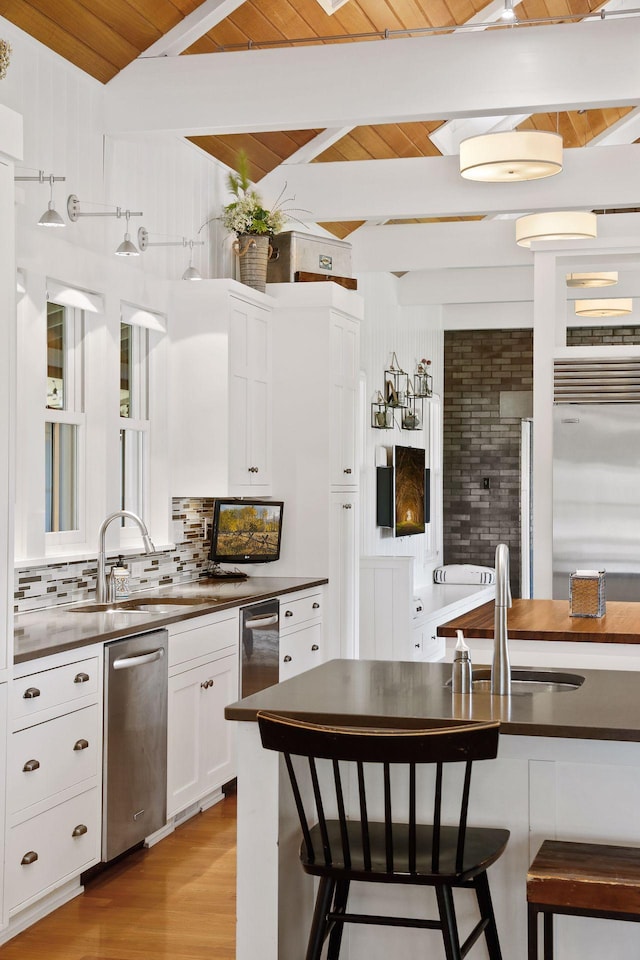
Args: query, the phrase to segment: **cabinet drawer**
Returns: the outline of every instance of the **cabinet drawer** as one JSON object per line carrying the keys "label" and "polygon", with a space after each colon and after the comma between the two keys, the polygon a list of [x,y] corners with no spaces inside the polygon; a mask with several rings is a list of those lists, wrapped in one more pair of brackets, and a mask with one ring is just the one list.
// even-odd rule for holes
{"label": "cabinet drawer", "polygon": [[73,702],[89,695],[98,696],[98,658],[96,657],[25,676],[13,682],[11,692],[11,717],[15,720],[27,719],[45,710],[58,706],[64,706],[73,709]]}
{"label": "cabinet drawer", "polygon": [[209,655],[227,647],[233,646],[237,649],[239,641],[239,629],[237,614],[230,618],[205,625],[198,626],[171,636],[169,642],[169,668],[181,663]]}
{"label": "cabinet drawer", "polygon": [[8,808],[10,813],[17,813],[30,806],[97,775],[101,746],[98,735],[98,706],[94,705],[41,724],[36,725],[12,734],[9,740],[8,787]]}
{"label": "cabinet drawer", "polygon": [[323,642],[323,629],[321,623],[313,623],[292,632],[280,640],[280,659],[279,680],[282,681],[314,667],[322,663],[324,659]]}
{"label": "cabinet drawer", "polygon": [[288,601],[286,597],[280,599],[280,632],[286,631],[288,628],[310,619],[318,618],[322,616],[322,594],[316,594],[308,597]]}
{"label": "cabinet drawer", "polygon": [[10,911],[38,896],[52,886],[72,878],[100,859],[100,832],[97,789],[94,788],[20,824],[8,831],[6,858],[7,896]]}

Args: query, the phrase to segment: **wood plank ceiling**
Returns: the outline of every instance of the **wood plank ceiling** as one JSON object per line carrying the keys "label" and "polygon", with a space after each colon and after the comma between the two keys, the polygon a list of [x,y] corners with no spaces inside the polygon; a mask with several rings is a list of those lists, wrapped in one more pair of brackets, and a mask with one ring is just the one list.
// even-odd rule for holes
{"label": "wood plank ceiling", "polygon": [[[428,27],[448,27],[463,23],[481,11],[486,0],[349,0],[332,15],[327,15],[316,0],[248,0],[185,51],[185,55],[271,44],[286,46],[301,40],[308,44],[339,42],[395,42],[355,36],[386,31],[407,31]],[[0,14],[104,84],[201,4],[201,0],[0,0]],[[313,162],[322,162],[432,156],[440,153],[428,136],[443,123],[435,118],[424,122],[356,127],[315,158]],[[193,143],[232,168],[240,148],[248,154],[252,179],[258,181],[320,133],[319,129],[194,137]],[[627,113],[631,108],[534,115],[519,126],[523,129],[559,130],[567,147],[582,147]],[[519,19],[580,17],[600,6],[602,0],[524,0],[514,8]],[[338,236],[347,236],[358,223],[323,224]]]}

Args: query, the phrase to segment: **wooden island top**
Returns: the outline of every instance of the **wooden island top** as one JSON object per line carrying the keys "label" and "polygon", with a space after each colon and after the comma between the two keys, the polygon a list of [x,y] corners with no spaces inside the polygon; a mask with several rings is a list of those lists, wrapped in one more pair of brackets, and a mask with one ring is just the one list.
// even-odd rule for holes
{"label": "wooden island top", "polygon": [[[615,601],[607,602],[605,615],[601,618],[571,617],[569,611],[569,602],[560,600],[532,600],[516,599],[508,611],[507,624],[509,636],[514,639],[530,640],[635,644],[640,644],[640,602]],[[438,627],[438,633],[445,637],[456,637],[456,629],[462,629],[467,637],[494,638],[494,603],[489,602]]]}

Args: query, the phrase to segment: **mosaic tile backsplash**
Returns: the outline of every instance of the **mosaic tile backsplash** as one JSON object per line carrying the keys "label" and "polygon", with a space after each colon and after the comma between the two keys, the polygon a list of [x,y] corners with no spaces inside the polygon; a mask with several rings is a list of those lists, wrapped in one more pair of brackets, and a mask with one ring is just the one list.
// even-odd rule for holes
{"label": "mosaic tile backsplash", "polygon": [[[140,555],[128,555],[125,562],[131,571],[131,590],[134,591],[193,580],[208,566],[209,540],[204,537],[205,522],[213,516],[213,499],[193,498],[177,498],[172,501],[172,520],[183,521],[183,540],[171,551],[160,552],[152,556]],[[97,565],[95,560],[75,562],[65,562],[19,569],[15,573],[14,612],[20,613],[66,603],[88,600],[95,595]]]}

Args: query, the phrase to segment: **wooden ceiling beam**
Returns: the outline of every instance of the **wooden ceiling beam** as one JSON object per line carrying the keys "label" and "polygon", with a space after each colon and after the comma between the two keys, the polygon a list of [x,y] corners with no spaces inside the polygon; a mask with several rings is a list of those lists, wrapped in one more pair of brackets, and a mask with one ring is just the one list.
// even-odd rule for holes
{"label": "wooden ceiling beam", "polygon": [[[160,132],[187,135],[337,127],[500,114],[554,112],[560,110],[635,105],[640,101],[640,18],[630,18],[505,30],[493,30],[355,44],[340,44],[190,56],[139,58],[110,82],[106,92],[107,133]],[[604,50],[616,50],[604,70],[593,70],[593,64],[601,61]],[[266,87],[276,94],[256,95]]]}

